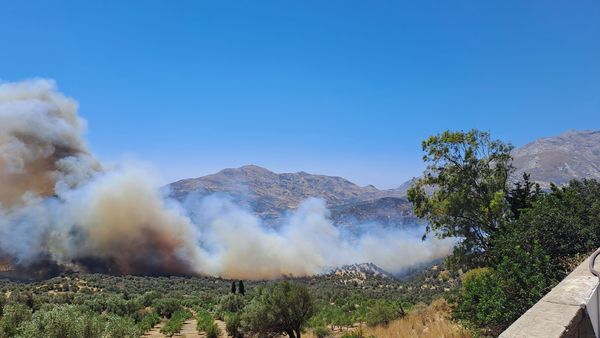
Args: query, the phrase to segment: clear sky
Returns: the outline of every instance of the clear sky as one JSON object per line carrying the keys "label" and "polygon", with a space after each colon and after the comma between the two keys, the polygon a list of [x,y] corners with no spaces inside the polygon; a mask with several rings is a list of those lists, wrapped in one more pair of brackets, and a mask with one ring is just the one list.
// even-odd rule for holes
{"label": "clear sky", "polygon": [[62,92],[80,101],[80,114],[88,121],[90,146],[103,160],[112,161],[132,155],[157,167],[166,181],[204,175],[224,168],[253,163],[277,171],[303,171],[343,176],[362,185],[371,184],[384,188],[393,187],[422,171],[420,141],[446,129],[488,129],[496,137],[521,145],[539,137],[559,134],[568,129],[600,129],[600,1],[566,1],[480,1],[322,1],[279,0],[275,1],[19,1],[2,1],[0,8],[0,80],[12,81],[36,77],[54,78]]}

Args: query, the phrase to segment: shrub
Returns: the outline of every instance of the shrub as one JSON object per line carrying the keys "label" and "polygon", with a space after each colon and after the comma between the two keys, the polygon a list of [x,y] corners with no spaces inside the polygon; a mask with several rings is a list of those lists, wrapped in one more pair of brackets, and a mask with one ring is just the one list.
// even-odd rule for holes
{"label": "shrub", "polygon": [[60,305],[50,308],[46,308],[35,313],[30,320],[21,327],[21,336],[26,337],[37,337],[60,338],[64,337],[77,338],[90,338],[101,337],[104,329],[104,323],[100,316],[85,310],[81,307],[72,305]]}
{"label": "shrub", "polygon": [[155,301],[154,306],[155,309],[158,314],[163,317],[170,318],[172,314],[181,309],[181,306],[178,300],[173,298],[163,298]]}
{"label": "shrub", "polygon": [[106,326],[105,327],[104,336],[108,338],[126,338],[138,336],[138,330],[133,321],[129,318],[116,316],[117,315],[110,315],[107,320]]}
{"label": "shrub", "polygon": [[370,308],[367,314],[366,319],[367,325],[372,326],[381,325],[385,325],[389,324],[392,320],[397,318],[400,314],[391,306],[382,301],[378,301]]}
{"label": "shrub", "polygon": [[148,314],[144,315],[138,324],[138,328],[140,333],[144,333],[150,330],[151,329],[160,322],[160,317],[156,312],[152,312]]}
{"label": "shrub", "polygon": [[160,332],[166,335],[171,336],[180,331],[183,326],[184,322],[191,317],[192,317],[192,313],[188,310],[181,309],[174,312],[168,322],[161,328]]}
{"label": "shrub", "polygon": [[10,304],[4,306],[2,319],[0,319],[0,336],[6,336],[10,337],[14,336],[18,333],[20,324],[30,319],[31,317],[31,310],[23,304]]}
{"label": "shrub", "polygon": [[241,326],[240,315],[237,313],[227,313],[224,317],[226,326],[226,330],[229,335],[235,338],[243,336],[240,332],[240,324]]}
{"label": "shrub", "polygon": [[552,281],[548,278],[549,260],[536,242],[532,252],[527,252],[519,246],[514,247],[510,257],[505,256],[495,270],[488,268],[481,268],[469,271],[463,277],[463,283],[455,312],[456,317],[467,321],[477,327],[486,329],[489,334],[496,335],[507,327],[538,300],[539,300],[551,285]]}
{"label": "shrub", "polygon": [[326,327],[318,327],[313,329],[313,334],[318,338],[325,338],[330,336],[332,332],[331,330]]}

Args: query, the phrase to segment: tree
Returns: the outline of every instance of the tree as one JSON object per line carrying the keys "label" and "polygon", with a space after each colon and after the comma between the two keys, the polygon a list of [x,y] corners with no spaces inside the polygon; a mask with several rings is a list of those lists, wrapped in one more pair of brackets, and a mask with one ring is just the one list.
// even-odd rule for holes
{"label": "tree", "polygon": [[239,280],[238,285],[238,290],[241,295],[245,295],[245,289],[244,284],[242,280]]}
{"label": "tree", "polygon": [[571,181],[567,186],[560,188],[553,186],[549,193],[541,194],[529,208],[523,210],[518,220],[504,237],[502,243],[494,246],[496,251],[502,247],[508,247],[507,243],[519,243],[531,248],[536,241],[541,247],[549,256],[555,269],[555,278],[560,279],[571,270],[569,259],[579,254],[586,254],[600,246],[600,182],[593,180]]}
{"label": "tree", "polygon": [[523,211],[532,207],[535,201],[543,195],[539,184],[535,183],[530,180],[530,175],[524,172],[522,181],[516,182],[514,188],[510,190],[507,199],[514,219],[518,219]]}
{"label": "tree", "polygon": [[233,281],[231,287],[231,292],[232,294],[236,294],[236,285],[235,281]]}
{"label": "tree", "polygon": [[36,337],[59,338],[67,337],[74,338],[98,338],[103,337],[104,323],[99,315],[90,312],[84,308],[72,305],[67,305],[63,304],[35,312],[30,321],[28,321],[21,326],[22,331],[20,336],[27,337]]}
{"label": "tree", "polygon": [[3,316],[0,320],[0,337],[12,337],[19,333],[19,326],[23,323],[27,321],[31,318],[31,310],[24,305],[19,303],[15,304],[4,305]]}
{"label": "tree", "polygon": [[371,326],[382,325],[386,325],[390,323],[394,319],[398,318],[399,314],[397,310],[388,304],[382,301],[378,301],[370,308],[367,314],[366,319],[367,325]]}
{"label": "tree", "polygon": [[506,196],[508,192],[507,184],[509,176],[513,170],[510,153],[513,146],[498,140],[492,140],[489,133],[476,130],[465,132],[455,132],[447,131],[439,135],[432,136],[422,143],[424,154],[423,159],[427,164],[427,171],[408,191],[408,198],[412,203],[416,215],[427,220],[426,234],[433,233],[440,238],[451,237],[461,238],[460,242],[455,248],[453,258],[458,266],[481,266],[485,261],[485,253],[489,246],[489,238],[502,226],[510,212]]}
{"label": "tree", "polygon": [[457,306],[454,313],[457,318],[465,320],[480,328],[486,328],[489,334],[496,336],[505,329],[543,296],[553,284],[553,279],[549,278],[551,266],[549,258],[537,242],[530,251],[525,249],[519,245],[513,247],[509,256],[505,256],[495,269],[487,268],[481,268],[472,270],[464,274]]}
{"label": "tree", "polygon": [[265,335],[280,334],[286,335],[290,338],[301,338],[301,334],[304,327],[309,318],[315,313],[315,308],[313,300],[306,286],[282,281],[259,290],[257,295],[246,307],[242,315],[242,324],[246,332]]}

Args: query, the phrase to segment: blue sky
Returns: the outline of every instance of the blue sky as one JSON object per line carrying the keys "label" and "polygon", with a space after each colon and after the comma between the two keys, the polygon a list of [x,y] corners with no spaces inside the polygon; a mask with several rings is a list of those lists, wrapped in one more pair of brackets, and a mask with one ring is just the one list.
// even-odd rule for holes
{"label": "blue sky", "polygon": [[422,171],[420,142],[429,135],[448,129],[483,129],[518,146],[539,137],[559,134],[568,129],[600,129],[600,2],[596,1],[281,1],[3,1],[0,12],[0,79],[6,82],[41,76],[56,79],[60,90],[80,101],[80,113],[89,123],[88,139],[95,153],[109,163],[131,155],[155,165],[165,181],[204,175],[224,168],[253,163],[278,171],[303,171],[343,176],[356,182],[386,188],[396,186]]}

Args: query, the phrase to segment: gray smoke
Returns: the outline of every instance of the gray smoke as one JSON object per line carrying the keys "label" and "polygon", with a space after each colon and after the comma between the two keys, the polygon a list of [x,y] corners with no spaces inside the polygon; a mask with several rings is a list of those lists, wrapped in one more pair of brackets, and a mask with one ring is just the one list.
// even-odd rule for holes
{"label": "gray smoke", "polygon": [[316,274],[332,267],[358,262],[372,262],[392,272],[448,255],[454,242],[448,240],[429,240],[422,243],[414,230],[389,230],[371,227],[369,232],[351,237],[333,225],[323,201],[310,198],[277,229],[266,227],[259,218],[225,199],[216,197],[188,201],[184,207],[160,193],[153,178],[142,166],[128,163],[109,169],[104,168],[88,149],[84,136],[86,124],[77,114],[77,103],[58,92],[52,80],[33,80],[21,82],[0,84],[0,257],[24,266],[45,261],[76,269],[122,274],[206,274],[231,278],[263,279],[289,275],[300,276]]}

